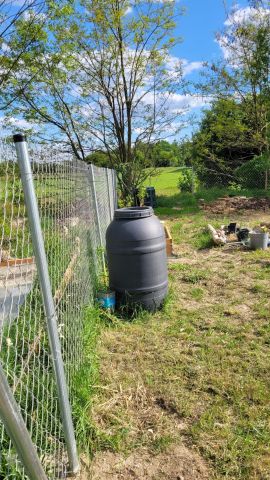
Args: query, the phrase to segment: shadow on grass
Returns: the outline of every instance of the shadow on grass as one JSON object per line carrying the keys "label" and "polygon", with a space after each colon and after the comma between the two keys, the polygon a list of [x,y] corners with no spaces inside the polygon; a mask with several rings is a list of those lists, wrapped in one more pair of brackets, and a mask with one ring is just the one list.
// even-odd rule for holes
{"label": "shadow on grass", "polygon": [[198,201],[196,197],[190,193],[180,193],[169,196],[164,195],[158,196],[157,201],[158,206],[155,210],[158,215],[174,216],[178,216],[180,214],[191,213],[195,213],[199,211]]}
{"label": "shadow on grass", "polygon": [[166,172],[172,174],[175,173],[179,173],[181,170],[181,168],[177,167],[179,168],[175,168],[175,169],[168,172]]}

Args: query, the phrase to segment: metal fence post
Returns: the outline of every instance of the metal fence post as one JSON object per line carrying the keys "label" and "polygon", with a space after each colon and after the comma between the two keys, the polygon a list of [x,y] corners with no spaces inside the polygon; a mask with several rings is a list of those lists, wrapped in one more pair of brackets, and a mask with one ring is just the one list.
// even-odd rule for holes
{"label": "metal fence post", "polygon": [[194,196],[195,192],[195,174],[194,169],[195,168],[191,167],[192,177],[192,188],[191,186],[192,190],[192,193]]}
{"label": "metal fence post", "polygon": [[74,430],[69,400],[61,349],[61,345],[58,332],[57,323],[57,316],[51,288],[48,266],[44,244],[38,207],[31,168],[25,135],[17,134],[13,136],[15,144],[25,199],[34,251],[38,275],[43,298],[44,307],[47,319],[47,326],[57,387],[64,434],[66,442],[69,461],[69,466],[72,473],[77,473],[80,468],[76,445]]}
{"label": "metal fence post", "polygon": [[107,188],[108,196],[109,208],[110,216],[110,220],[112,220],[113,216],[113,212],[112,210],[113,206],[111,204],[111,200],[110,187],[109,174],[109,170],[110,169],[106,168],[106,172]]}
{"label": "metal fence post", "polygon": [[114,195],[114,209],[116,210],[118,207],[117,189],[117,177],[116,172],[117,171],[113,170],[113,183],[114,193],[113,191]]}
{"label": "metal fence post", "polygon": [[[95,179],[93,164],[90,164],[90,180],[92,187],[94,203],[95,212],[97,223],[98,235],[101,249],[102,247],[103,249],[103,241],[101,232],[101,228],[99,214],[97,198],[96,192]],[[104,273],[105,275],[106,271],[106,267],[105,263],[104,252],[102,252],[102,262]]]}
{"label": "metal fence post", "polygon": [[0,364],[0,416],[8,434],[16,450],[18,455],[21,460],[30,479],[31,480],[47,480],[47,477],[44,471],[37,453],[37,451],[32,441],[22,416],[19,407],[16,402],[3,370],[1,363]]}

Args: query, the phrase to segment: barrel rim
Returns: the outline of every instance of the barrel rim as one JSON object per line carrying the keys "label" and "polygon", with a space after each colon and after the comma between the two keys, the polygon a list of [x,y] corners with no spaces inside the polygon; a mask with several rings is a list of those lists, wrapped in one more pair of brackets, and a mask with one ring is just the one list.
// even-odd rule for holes
{"label": "barrel rim", "polygon": [[154,214],[153,209],[152,207],[144,206],[140,207],[125,207],[120,209],[116,209],[114,213],[114,218],[117,219],[121,218],[126,219],[133,219],[150,217]]}

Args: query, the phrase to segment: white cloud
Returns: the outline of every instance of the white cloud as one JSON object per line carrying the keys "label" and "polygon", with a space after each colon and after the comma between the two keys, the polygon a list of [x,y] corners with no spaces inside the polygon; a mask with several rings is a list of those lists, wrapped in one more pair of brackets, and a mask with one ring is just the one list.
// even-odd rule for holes
{"label": "white cloud", "polygon": [[236,37],[233,45],[231,39],[236,28],[241,25],[250,24],[250,23],[255,25],[260,22],[264,21],[266,27],[269,27],[270,15],[270,10],[265,8],[258,8],[248,7],[240,8],[237,6],[230,14],[224,24],[226,28],[226,31],[218,36],[216,40],[222,51],[224,58],[232,68],[238,68],[241,61],[242,55],[252,54],[254,45],[253,44],[252,39],[248,40],[249,44],[245,43],[245,51],[240,41]]}
{"label": "white cloud", "polygon": [[192,61],[190,62],[189,60],[170,55],[169,55],[166,60],[166,67],[172,75],[172,78],[175,75],[181,70],[183,74],[183,76],[186,76],[190,74],[194,71],[201,69],[203,66],[203,62],[197,61]]}
{"label": "white cloud", "polygon": [[133,8],[131,6],[127,7],[127,8],[125,12],[125,15],[128,15],[132,13],[133,12]]}
{"label": "white cloud", "polygon": [[227,36],[225,35],[220,35],[216,40],[222,52],[223,56],[225,60],[231,60],[230,62],[233,67],[234,62],[231,59],[231,50],[229,47],[229,40]]}
{"label": "white cloud", "polygon": [[7,43],[3,42],[1,46],[1,50],[4,52],[9,52],[11,49],[8,45]]}
{"label": "white cloud", "polygon": [[27,9],[23,14],[23,19],[26,21],[35,20],[39,19],[40,20],[45,20],[47,17],[48,16],[44,13],[38,13],[32,10],[28,11]]}
{"label": "white cloud", "polygon": [[[192,109],[197,108],[201,108],[206,106],[210,104],[212,100],[212,97],[192,94],[186,94],[174,93],[172,94],[168,94],[168,99],[166,104],[168,109],[174,112],[179,112],[186,113]],[[155,96],[151,91],[145,95],[144,99],[144,103],[152,105],[156,100],[158,103],[158,96],[153,97]],[[161,97],[164,98],[164,96]]]}
{"label": "white cloud", "polygon": [[190,62],[184,59],[185,60],[182,60],[183,75],[185,76],[188,75],[194,71],[199,70],[203,67],[203,62],[198,61],[194,61]]}
{"label": "white cloud", "polygon": [[20,118],[12,117],[8,117],[2,116],[4,117],[0,117],[0,125],[7,128],[12,128],[16,127],[16,129],[30,129],[34,127],[34,124],[27,121],[27,120]]}
{"label": "white cloud", "polygon": [[190,94],[185,94],[187,95],[181,94],[176,93],[171,95],[169,102],[169,107],[173,110],[178,111],[176,110],[181,110],[185,111],[186,110],[190,111],[191,109],[204,107],[210,104],[211,100],[211,96],[206,96],[204,97],[200,95]]}
{"label": "white cloud", "polygon": [[234,9],[225,22],[224,21],[225,26],[230,27],[234,25],[240,25],[251,21],[255,23],[258,21],[258,18],[266,17],[270,15],[270,11],[268,9],[261,7],[262,8],[245,7],[244,8],[240,8]]}

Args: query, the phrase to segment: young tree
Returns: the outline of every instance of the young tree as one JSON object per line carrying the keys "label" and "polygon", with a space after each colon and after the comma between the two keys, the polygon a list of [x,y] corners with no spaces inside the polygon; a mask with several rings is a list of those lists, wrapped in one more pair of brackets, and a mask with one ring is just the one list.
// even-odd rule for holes
{"label": "young tree", "polygon": [[[134,190],[142,184],[147,175],[145,171],[148,157],[148,151],[154,143],[177,133],[181,127],[181,115],[184,111],[177,111],[173,106],[173,94],[181,88],[182,76],[181,62],[173,59],[169,52],[178,40],[173,35],[176,16],[176,7],[174,1],[165,0],[164,2],[133,0],[132,7],[127,0],[81,0],[81,2],[64,2],[58,7],[45,26],[48,31],[47,40],[40,42],[38,49],[22,62],[22,70],[28,78],[35,78],[20,96],[20,105],[24,110],[25,118],[52,125],[53,131],[62,133],[77,157],[84,160],[91,149],[106,150],[111,167],[116,168],[120,188],[124,198],[132,197]],[[20,90],[19,83],[16,88]]]}

